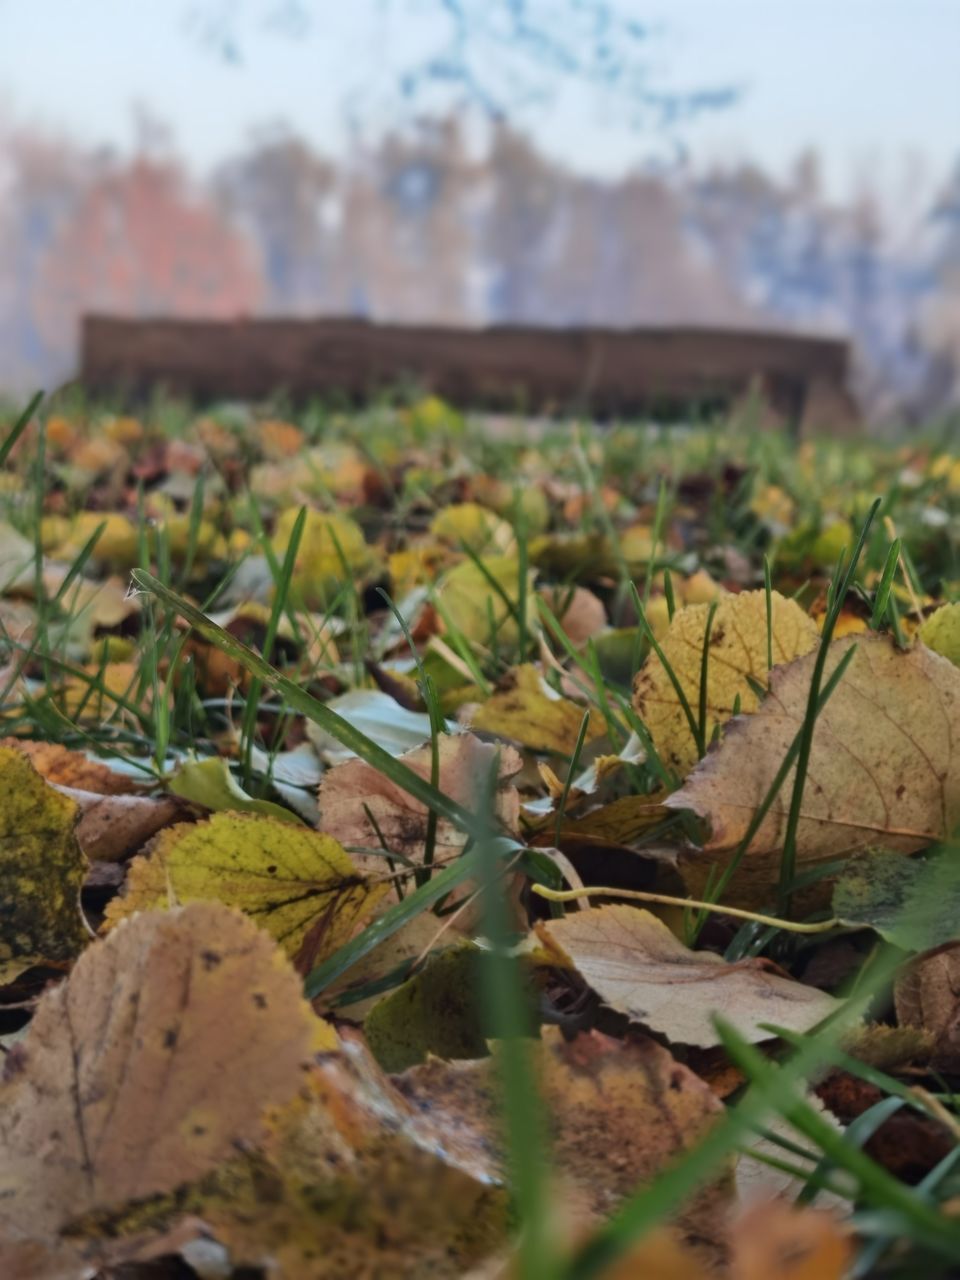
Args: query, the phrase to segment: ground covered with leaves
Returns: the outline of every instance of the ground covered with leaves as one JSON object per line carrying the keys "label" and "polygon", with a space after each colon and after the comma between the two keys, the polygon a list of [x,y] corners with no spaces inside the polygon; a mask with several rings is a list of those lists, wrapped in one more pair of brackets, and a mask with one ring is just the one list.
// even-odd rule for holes
{"label": "ground covered with leaves", "polygon": [[737,421],[696,429],[473,422],[429,399],[350,413],[188,409],[159,402],[134,417],[79,403],[32,409],[0,423],[0,687],[0,1276],[26,1280],[89,1277],[651,1277],[658,1280],[950,1276],[960,1259],[960,471],[960,454],[932,430],[898,446],[792,442]]}

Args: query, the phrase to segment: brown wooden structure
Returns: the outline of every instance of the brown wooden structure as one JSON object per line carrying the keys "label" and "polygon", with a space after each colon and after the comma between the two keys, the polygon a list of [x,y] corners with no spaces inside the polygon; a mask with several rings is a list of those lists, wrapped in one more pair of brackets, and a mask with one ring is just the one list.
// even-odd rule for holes
{"label": "brown wooden structure", "polygon": [[482,329],[378,324],[359,319],[245,319],[234,322],[168,319],[137,320],[93,315],[83,321],[81,380],[92,390],[143,393],[158,387],[199,399],[226,398],[259,399],[282,390],[295,398],[341,395],[355,401],[412,381],[460,406],[540,413],[578,411],[600,416],[641,411],[662,414],[689,414],[693,408],[735,405],[758,385],[777,418],[800,424],[802,428],[849,429],[859,416],[847,389],[848,347],[842,340],[772,332],[695,328],[598,329],[503,326]]}

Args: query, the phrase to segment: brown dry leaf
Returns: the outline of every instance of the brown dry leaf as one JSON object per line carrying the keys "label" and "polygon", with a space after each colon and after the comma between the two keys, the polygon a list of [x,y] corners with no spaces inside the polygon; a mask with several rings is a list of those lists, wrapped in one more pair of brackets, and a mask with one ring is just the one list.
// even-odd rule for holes
{"label": "brown dry leaf", "polygon": [[174,795],[151,796],[130,794],[102,794],[65,786],[57,786],[57,790],[77,804],[81,815],[75,833],[81,848],[88,859],[102,861],[120,861],[138,850],[164,827],[184,817],[187,806]]}
{"label": "brown dry leaf", "polygon": [[[538,669],[529,663],[512,670],[493,695],[475,709],[470,718],[470,728],[490,733],[517,743],[534,751],[554,752],[568,757],[575,748],[585,709],[558,694],[547,685]],[[595,709],[590,709],[585,744],[605,735],[606,727],[603,718]]]}
{"label": "brown dry leaf", "polygon": [[129,794],[137,789],[129,777],[111,769],[104,763],[90,759],[80,751],[75,751],[56,743],[14,738],[0,739],[0,747],[17,749],[30,759],[35,769],[50,783],[105,796]]}
{"label": "brown dry leaf", "polygon": [[811,1208],[797,1208],[786,1202],[773,1200],[747,1208],[733,1225],[731,1231],[731,1280],[844,1280],[855,1257],[852,1233],[835,1214]]}
{"label": "brown dry leaf", "polygon": [[[867,636],[832,643],[827,659],[824,681],[853,643],[858,652],[817,720],[797,836],[797,866],[803,870],[879,843],[888,850],[911,853],[949,835],[960,821],[960,670],[922,645],[901,653],[887,637]],[[670,809],[691,809],[710,824],[710,835],[702,851],[682,862],[683,875],[696,896],[712,865],[724,865],[746,832],[804,718],[815,654],[810,654],[772,672],[770,692],[757,712],[728,726],[724,740],[665,803]],[[727,891],[727,901],[757,905],[771,899],[779,874],[779,863],[794,777],[792,769],[750,845],[750,849]]]}
{"label": "brown dry leaf", "polygon": [[933,1069],[953,1074],[960,1071],[960,944],[953,944],[918,957],[900,977],[895,987],[895,1002],[898,1021],[905,1027],[921,1029],[934,1039],[929,1063]]}
{"label": "brown dry leaf", "polygon": [[[348,848],[381,849],[381,836],[386,848],[419,863],[423,856],[428,814],[427,807],[365,762],[355,759],[336,766],[325,774],[318,789],[322,829]],[[519,816],[519,796],[509,780],[522,766],[516,750],[484,743],[470,733],[440,737],[439,790],[467,809],[475,808],[480,790],[499,753],[499,785],[495,816],[507,831],[516,832]],[[465,844],[466,834],[442,817],[437,824],[435,852],[438,862],[457,856]],[[425,745],[398,757],[425,780],[431,778],[431,748]],[[362,874],[381,875],[390,869],[384,857],[355,853],[353,858]]]}
{"label": "brown dry leaf", "polygon": [[576,586],[571,589],[560,586],[548,586],[540,589],[538,593],[555,616],[568,639],[577,648],[584,646],[588,640],[606,628],[607,616],[604,604],[593,592],[584,587]]}
{"label": "brown dry leaf", "polygon": [[201,900],[215,900],[240,909],[255,919],[288,953],[309,968],[341,946],[387,890],[385,885],[370,886],[338,842],[328,835],[259,815],[223,811],[195,824],[180,824],[163,831],[144,854],[130,864],[125,892],[107,905],[104,925],[109,928],[138,911]]}
{"label": "brown dry leaf", "polygon": [[10,982],[28,967],[44,962],[61,963],[72,961],[90,939],[80,909],[80,891],[88,866],[76,838],[77,805],[46,782],[37,772],[27,756],[16,748],[0,747],[0,984]]}
{"label": "brown dry leaf", "polygon": [[771,972],[761,958],[729,963],[713,952],[689,950],[653,913],[623,905],[609,905],[577,912],[539,925],[536,932],[551,956],[574,968],[592,989],[611,1007],[676,1042],[705,1048],[720,1044],[712,1019],[719,1013],[752,1043],[772,1038],[770,1031],[760,1030],[760,1023],[773,1023],[803,1033],[839,1006],[831,996]]}
{"label": "brown dry leaf", "polygon": [[[724,1109],[706,1085],[655,1042],[643,1036],[620,1042],[593,1030],[568,1041],[553,1027],[544,1029],[537,1053],[540,1089],[552,1116],[552,1154],[566,1203],[579,1221],[596,1221],[610,1214],[621,1201],[699,1141]],[[444,1062],[434,1059],[395,1078],[398,1087],[438,1135],[453,1135],[474,1145],[477,1162],[491,1162],[498,1178],[504,1177],[499,1137],[502,1119],[499,1089],[491,1062]],[[715,1257],[714,1246],[722,1239],[731,1186],[725,1173],[711,1186],[697,1193],[681,1212],[678,1225],[703,1247],[705,1259]]]}
{"label": "brown dry leaf", "polygon": [[[711,625],[707,674],[706,741],[710,743],[715,726],[724,724],[733,714],[738,700],[741,713],[755,712],[760,702],[750,681],[768,684],[766,597],[765,591],[720,596]],[[671,681],[657,654],[652,651],[635,679],[633,705],[649,729],[661,759],[683,776],[697,761],[697,748],[685,714]],[[685,606],[676,613],[660,645],[696,717],[699,703],[701,664],[710,605],[704,603]],[[772,650],[774,665],[788,662],[812,650],[819,640],[816,625],[797,604],[774,591],[772,595]]]}
{"label": "brown dry leaf", "polygon": [[261,1139],[265,1107],[288,1101],[299,1088],[317,1022],[302,997],[298,977],[266,934],[239,913],[215,903],[198,903],[174,912],[142,914],[84,952],[67,981],[43,995],[26,1036],[6,1058],[0,1097],[0,1239],[52,1241],[73,1219],[171,1191],[210,1171],[244,1144]]}

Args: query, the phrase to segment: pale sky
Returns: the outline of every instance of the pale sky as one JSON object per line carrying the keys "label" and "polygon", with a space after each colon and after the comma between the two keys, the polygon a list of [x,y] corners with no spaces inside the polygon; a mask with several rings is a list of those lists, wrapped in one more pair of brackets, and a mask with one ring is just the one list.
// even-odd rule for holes
{"label": "pale sky", "polygon": [[[820,148],[831,190],[848,192],[864,174],[879,182],[890,200],[908,202],[918,194],[920,181],[909,157],[922,157],[929,182],[938,182],[960,158],[960,0],[619,0],[629,16],[657,24],[663,33],[649,48],[658,83],[675,89],[730,85],[742,88],[741,101],[684,129],[682,137],[694,162],[750,155],[779,173],[809,144]],[[175,141],[193,164],[205,167],[244,143],[255,126],[283,121],[328,153],[343,145],[342,105],[346,95],[375,91],[418,39],[429,42],[441,0],[418,0],[421,18],[383,26],[378,0],[304,0],[315,17],[309,33],[299,37],[280,34],[251,19],[241,24],[242,58],[234,63],[217,55],[198,35],[197,12],[237,5],[238,0],[0,0],[0,114],[69,131],[87,142],[129,146],[133,106],[140,102],[172,126]],[[523,119],[544,148],[576,167],[598,173],[616,173],[663,150],[655,133],[626,129],[604,105],[581,94],[567,94],[546,111]],[[241,0],[252,14],[269,9],[269,0]]]}

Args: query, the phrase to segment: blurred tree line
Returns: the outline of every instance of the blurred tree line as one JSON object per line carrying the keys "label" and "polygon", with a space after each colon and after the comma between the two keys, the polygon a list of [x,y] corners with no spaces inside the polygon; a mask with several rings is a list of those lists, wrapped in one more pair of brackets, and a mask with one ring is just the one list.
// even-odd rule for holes
{"label": "blurred tree line", "polygon": [[789,180],[781,182],[753,166],[642,171],[603,182],[546,159],[516,127],[494,121],[482,148],[470,140],[454,114],[355,148],[346,159],[330,159],[283,129],[266,131],[210,174],[190,176],[159,128],[144,128],[135,154],[91,153],[70,139],[10,126],[0,133],[0,387],[53,386],[76,367],[79,315],[88,310],[136,315],[349,314],[387,320],[464,324],[504,322],[603,325],[684,324],[792,327],[850,333],[856,343],[858,387],[874,417],[924,416],[960,403],[960,169],[910,237],[889,235],[878,203],[868,192],[840,207],[824,198],[814,153],[800,157]]}

